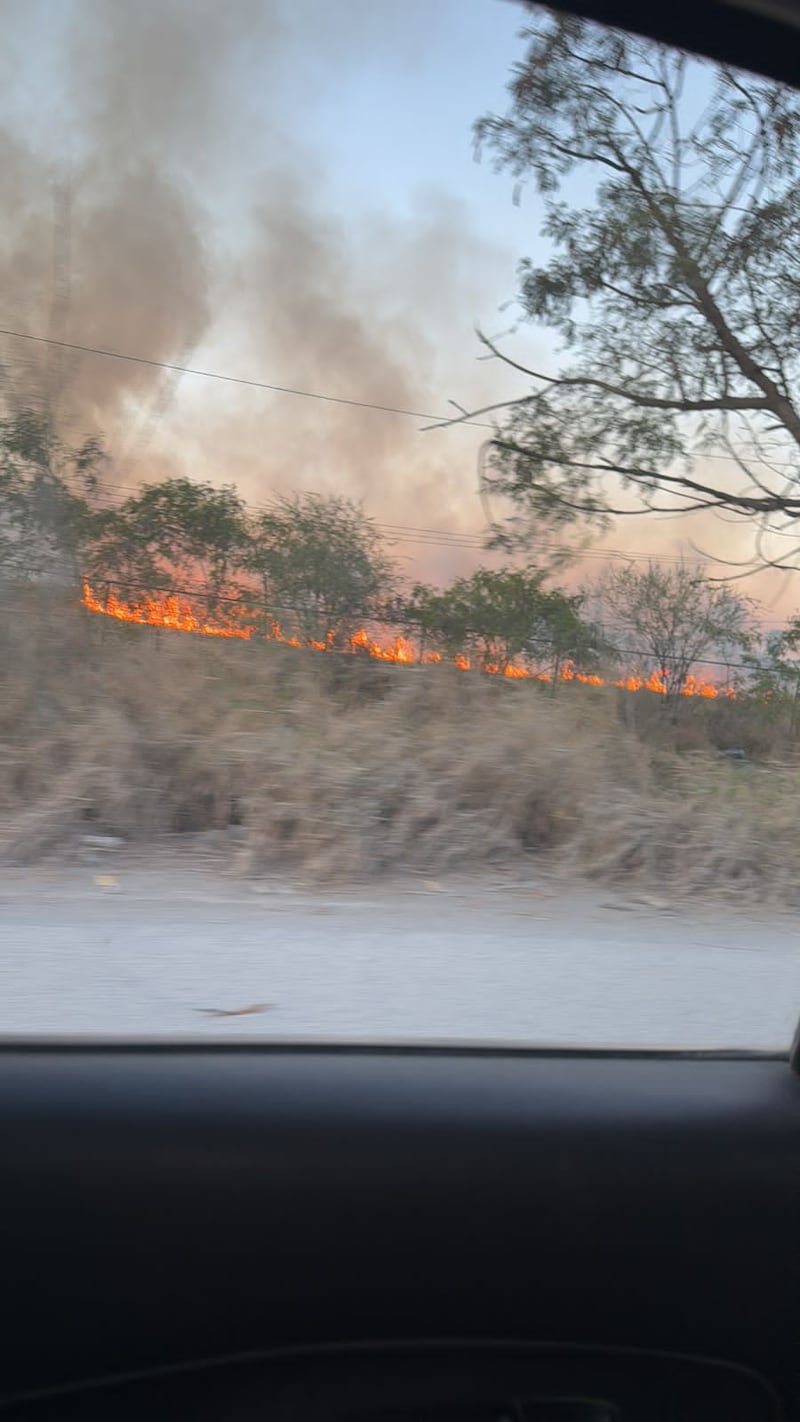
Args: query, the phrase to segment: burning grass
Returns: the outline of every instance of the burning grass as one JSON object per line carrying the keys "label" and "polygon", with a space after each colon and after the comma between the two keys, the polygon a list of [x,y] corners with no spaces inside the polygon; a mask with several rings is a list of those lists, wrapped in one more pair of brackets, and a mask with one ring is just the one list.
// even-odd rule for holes
{"label": "burning grass", "polygon": [[735,889],[757,899],[793,896],[800,883],[800,834],[796,814],[800,772],[792,765],[729,764],[708,740],[721,716],[736,717],[740,744],[747,712],[737,703],[696,702],[682,707],[679,726],[666,725],[664,702],[608,688],[559,686],[465,674],[449,666],[399,667],[360,656],[319,656],[264,642],[195,638],[97,619],[79,609],[56,612],[34,593],[0,629],[0,858],[11,864],[69,851],[83,832],[106,832],[152,848],[164,837],[240,825],[230,864],[240,873],[281,873],[347,879],[403,870],[430,873],[542,857],[572,873],[674,893],[728,894]]}
{"label": "burning grass", "polygon": [[[300,640],[296,634],[286,635],[279,621],[238,605],[228,608],[228,617],[211,617],[184,597],[174,595],[150,596],[125,600],[112,591],[100,597],[88,582],[84,582],[82,600],[88,611],[120,623],[182,632],[212,639],[272,642],[298,649],[330,652],[335,646],[335,634],[329,630],[322,640]],[[437,651],[422,651],[402,635],[375,639],[362,626],[349,639],[349,650],[366,654],[372,659],[402,665],[435,665],[448,661]],[[559,681],[598,686],[612,685],[632,693],[643,691],[667,696],[665,673],[652,672],[645,678],[637,674],[607,679],[595,673],[583,673],[571,660],[563,662],[556,676]],[[554,674],[524,665],[477,658],[460,651],[449,663],[463,673],[479,670],[488,675],[550,683]],[[680,694],[686,698],[737,699],[734,687],[719,687],[704,679],[688,676]]]}

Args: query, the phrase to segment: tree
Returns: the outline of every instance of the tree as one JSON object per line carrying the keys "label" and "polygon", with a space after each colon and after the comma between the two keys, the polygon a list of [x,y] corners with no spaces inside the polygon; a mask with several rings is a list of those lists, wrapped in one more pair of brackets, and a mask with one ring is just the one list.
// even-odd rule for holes
{"label": "tree", "polygon": [[651,562],[643,571],[631,565],[613,570],[608,576],[603,587],[603,598],[609,610],[623,625],[621,629],[634,644],[633,652],[644,656],[651,664],[650,669],[664,676],[667,700],[674,703],[680,696],[694,668],[710,655],[730,660],[735,652],[747,649],[752,641],[751,603],[735,594],[729,586],[709,581],[703,573],[682,563],[665,569]]}
{"label": "tree", "polygon": [[317,640],[332,634],[334,642],[345,643],[361,622],[380,617],[383,605],[393,592],[394,569],[372,521],[351,500],[338,496],[306,493],[280,498],[274,507],[253,518],[245,567],[258,577],[266,606],[278,616],[293,623],[304,638]]}
{"label": "tree", "polygon": [[452,656],[460,652],[504,668],[521,659],[552,671],[556,676],[566,659],[585,660],[596,654],[594,630],[581,619],[582,596],[569,596],[558,589],[545,589],[546,571],[530,566],[497,570],[481,569],[452,583],[442,592],[417,583],[406,607],[406,622],[421,634],[423,641],[432,642]]}
{"label": "tree", "polygon": [[92,520],[91,533],[84,561],[84,572],[90,581],[109,580],[120,585],[127,594],[148,594],[172,581],[170,572],[160,564],[153,548],[141,534],[128,502],[119,509],[100,510]]}
{"label": "tree", "polygon": [[419,584],[414,587],[408,607],[408,620],[421,631],[425,639],[431,640],[452,656],[459,653],[478,657],[483,661],[504,667],[529,650],[536,629],[537,611],[541,603],[543,574],[537,569],[499,570],[479,569],[471,575],[456,579],[445,591],[439,591]]}
{"label": "tree", "polygon": [[719,509],[754,524],[754,561],[796,566],[800,543],[800,95],[768,81],[709,66],[672,49],[532,6],[526,58],[514,71],[509,112],[480,119],[476,135],[521,187],[533,183],[545,210],[542,232],[553,253],[544,263],[522,262],[519,298],[524,319],[550,328],[559,337],[564,359],[560,369],[533,369],[515,360],[482,335],[487,353],[532,379],[531,393],[494,407],[499,422],[487,448],[484,475],[487,490],[510,498],[528,533],[540,520],[604,522],[611,514]]}
{"label": "tree", "polygon": [[86,437],[79,446],[69,446],[54,435],[48,419],[35,410],[22,408],[0,419],[0,567],[4,576],[17,580],[58,580],[79,581],[83,551],[90,534],[92,511],[88,497],[96,490],[98,470],[105,456],[97,436]]}
{"label": "tree", "polygon": [[175,478],[147,486],[119,506],[98,516],[94,524],[94,544],[88,563],[93,575],[113,577],[144,591],[179,582],[198,587],[206,599],[209,615],[214,613],[222,596],[235,589],[232,580],[241,567],[249,544],[245,506],[233,488],[194,482],[186,478]]}
{"label": "tree", "polygon": [[583,616],[585,598],[583,594],[567,595],[557,589],[543,594],[537,616],[537,625],[531,645],[531,656],[540,662],[544,660],[555,687],[565,662],[573,662],[581,671],[591,672],[602,663],[611,663],[617,660],[617,652],[612,640],[604,635],[596,625]]}
{"label": "tree", "polygon": [[449,589],[441,590],[422,583],[415,583],[410,594],[396,611],[396,616],[405,623],[407,632],[418,635],[421,655],[431,650],[453,657],[467,652],[472,629],[470,604],[465,585],[468,580],[460,580]]}
{"label": "tree", "polygon": [[800,616],[794,616],[784,629],[769,633],[765,636],[763,648],[744,656],[745,663],[750,673],[749,689],[752,695],[767,702],[774,710],[788,709],[789,735],[796,736],[800,727]]}

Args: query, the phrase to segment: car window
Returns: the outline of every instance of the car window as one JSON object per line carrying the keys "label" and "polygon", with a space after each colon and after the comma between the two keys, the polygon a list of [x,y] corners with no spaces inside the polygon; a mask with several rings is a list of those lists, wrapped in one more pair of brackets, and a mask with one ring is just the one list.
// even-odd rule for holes
{"label": "car window", "polygon": [[34,0],[0,5],[4,63],[0,116],[5,221],[0,246],[0,1033],[18,1035],[611,1046],[787,1050],[798,1011],[800,620],[797,458],[800,97],[791,89],[542,7],[489,1],[240,0],[224,7],[196,0]]}

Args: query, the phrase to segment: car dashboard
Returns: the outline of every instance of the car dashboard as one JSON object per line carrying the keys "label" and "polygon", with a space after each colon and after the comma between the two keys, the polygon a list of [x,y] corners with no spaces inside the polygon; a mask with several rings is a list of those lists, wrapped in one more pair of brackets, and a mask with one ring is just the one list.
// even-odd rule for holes
{"label": "car dashboard", "polygon": [[3,1049],[0,1076],[0,1237],[5,1318],[0,1376],[0,1413],[21,1418],[287,1417],[345,1422],[480,1419],[750,1419],[800,1415],[800,1082],[785,1059],[735,1056],[410,1049],[29,1045]]}

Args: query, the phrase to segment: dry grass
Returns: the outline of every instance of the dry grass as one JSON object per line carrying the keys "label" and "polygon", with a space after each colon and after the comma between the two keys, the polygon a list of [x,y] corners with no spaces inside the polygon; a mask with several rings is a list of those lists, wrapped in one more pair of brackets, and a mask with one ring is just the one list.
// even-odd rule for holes
{"label": "dry grass", "polygon": [[502,682],[441,668],[410,669],[251,644],[217,642],[120,626],[83,614],[58,612],[33,593],[0,632],[0,862],[17,863],[70,849],[86,831],[113,833],[147,845],[164,836],[242,825],[247,837],[232,853],[242,873],[284,869],[314,876],[353,878],[400,870],[444,871],[545,855],[571,872],[672,892],[792,898],[800,885],[800,829],[796,813],[800,770],[721,761],[709,739],[711,707],[698,708],[670,730],[655,700],[578,687],[562,687],[555,698],[536,685]]}

